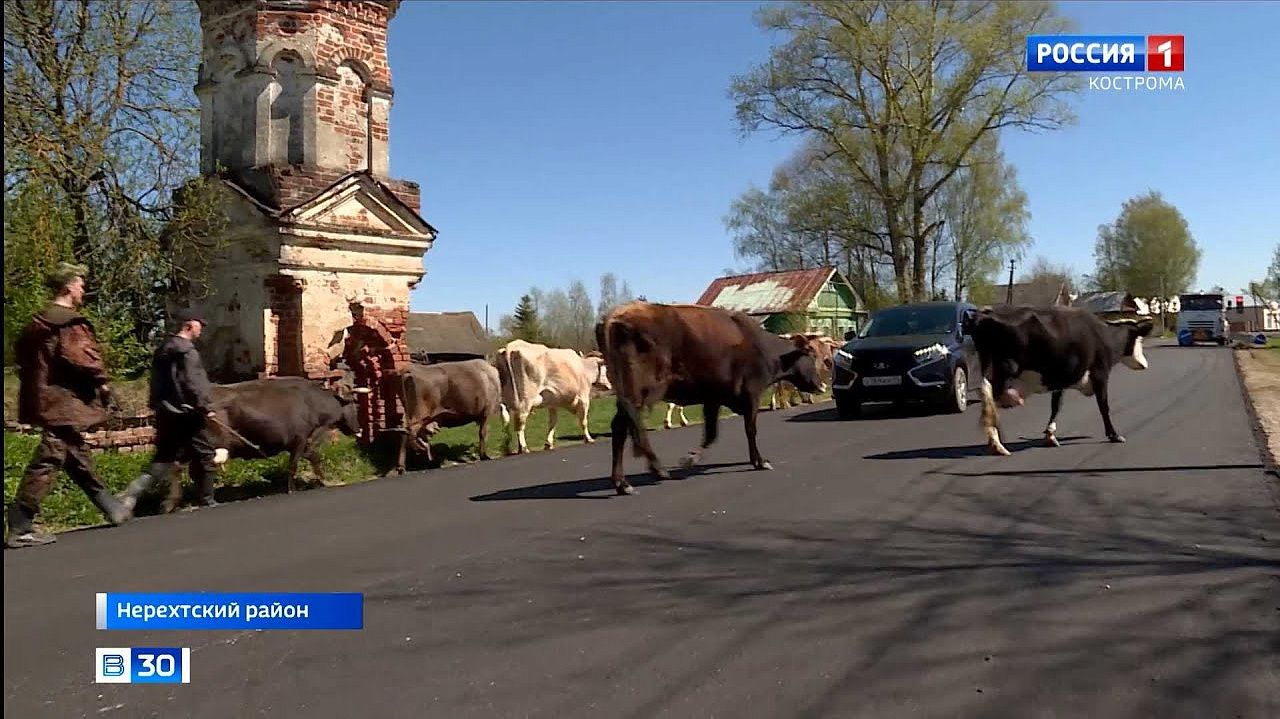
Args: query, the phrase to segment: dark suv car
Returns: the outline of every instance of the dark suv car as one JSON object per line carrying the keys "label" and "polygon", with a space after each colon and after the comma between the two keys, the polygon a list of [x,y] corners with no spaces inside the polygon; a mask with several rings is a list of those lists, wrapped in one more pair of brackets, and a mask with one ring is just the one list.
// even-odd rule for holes
{"label": "dark suv car", "polygon": [[891,402],[925,401],[956,413],[965,411],[970,389],[980,378],[980,366],[972,338],[965,336],[962,329],[964,315],[977,309],[971,304],[954,302],[929,302],[891,307],[875,313],[864,330],[835,353],[832,386],[839,417],[856,418],[863,402]]}

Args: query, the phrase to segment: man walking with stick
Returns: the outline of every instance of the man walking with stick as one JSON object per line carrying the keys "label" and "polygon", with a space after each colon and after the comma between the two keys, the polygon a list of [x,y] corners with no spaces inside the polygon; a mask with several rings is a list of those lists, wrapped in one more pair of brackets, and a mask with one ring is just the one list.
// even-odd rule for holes
{"label": "man walking with stick", "polygon": [[156,435],[153,461],[148,472],[132,482],[120,496],[121,502],[132,512],[138,498],[156,484],[166,483],[173,464],[180,461],[188,461],[190,474],[199,489],[201,507],[217,506],[214,500],[216,437],[210,430],[216,416],[212,406],[211,385],[194,344],[201,334],[205,323],[203,317],[195,310],[186,309],[177,311],[174,318],[179,330],[167,338],[154,355],[150,391],[150,405],[155,412]]}
{"label": "man walking with stick", "polygon": [[43,428],[41,441],[18,486],[13,503],[9,507],[5,546],[14,548],[44,545],[55,541],[55,536],[34,529],[34,521],[41,503],[53,487],[60,469],[67,473],[112,524],[127,522],[131,513],[117,502],[97,475],[82,432],[108,420],[108,410],[117,406],[108,383],[108,375],[92,324],[77,311],[84,303],[86,267],[63,262],[45,281],[55,295],[51,304],[35,316],[17,341],[15,349],[20,381],[19,420]]}

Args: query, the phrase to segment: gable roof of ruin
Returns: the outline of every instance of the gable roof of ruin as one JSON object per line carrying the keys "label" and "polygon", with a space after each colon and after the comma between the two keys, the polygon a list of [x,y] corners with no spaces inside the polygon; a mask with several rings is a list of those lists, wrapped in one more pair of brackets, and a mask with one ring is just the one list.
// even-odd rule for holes
{"label": "gable roof of ruin", "polygon": [[261,196],[261,189],[234,176],[223,176],[222,182],[242,196],[256,209],[278,222],[348,230],[354,229],[375,234],[405,235],[423,235],[434,239],[438,232],[415,209],[406,203],[389,187],[375,178],[367,171],[361,170],[344,174],[309,197],[282,207],[273,206],[268,196]]}
{"label": "gable roof of ruin", "polygon": [[486,339],[484,331],[473,312],[409,312],[405,334],[405,339],[412,353],[432,355],[472,355],[483,358],[492,351],[492,344]]}

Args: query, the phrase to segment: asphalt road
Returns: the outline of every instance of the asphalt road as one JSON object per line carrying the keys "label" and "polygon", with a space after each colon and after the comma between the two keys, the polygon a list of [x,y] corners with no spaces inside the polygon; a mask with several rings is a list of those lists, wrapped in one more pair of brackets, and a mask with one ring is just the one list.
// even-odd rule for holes
{"label": "asphalt road", "polygon": [[[16,716],[792,717],[1280,717],[1280,521],[1272,477],[1263,473],[1228,350],[1151,348],[1147,373],[1118,369],[1112,387],[1115,422],[1129,444],[1107,444],[1093,400],[1069,394],[1059,425],[1061,449],[1036,444],[1047,415],[1047,396],[1002,415],[1011,458],[983,455],[976,405],[963,416],[889,415],[839,423],[828,405],[767,414],[761,424],[762,449],[776,471],[748,472],[740,419],[729,420],[701,473],[654,485],[629,457],[637,495],[615,498],[607,481],[609,442],[347,487],[280,496],[64,536],[52,547],[4,552],[4,710]],[[365,593],[365,630],[348,632],[95,632],[95,591],[355,591]],[[94,646],[191,646],[193,683],[179,688],[93,684]],[[698,439],[700,429],[655,434],[656,447],[672,463]]]}

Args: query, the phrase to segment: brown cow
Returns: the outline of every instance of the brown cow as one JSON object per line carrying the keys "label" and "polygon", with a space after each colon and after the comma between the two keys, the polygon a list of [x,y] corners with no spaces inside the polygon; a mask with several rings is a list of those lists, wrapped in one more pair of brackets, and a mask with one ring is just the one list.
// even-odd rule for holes
{"label": "brown cow", "polygon": [[407,449],[411,439],[426,455],[429,462],[435,463],[428,440],[441,428],[456,427],[475,422],[479,425],[479,454],[481,459],[489,459],[487,444],[489,418],[501,412],[505,423],[507,416],[506,409],[502,404],[498,370],[494,366],[480,359],[429,365],[413,364],[402,371],[399,380],[405,412],[404,429],[397,464],[393,472],[404,474]]}
{"label": "brown cow", "polygon": [[703,306],[655,304],[636,302],[615,309],[596,327],[597,340],[606,357],[617,398],[617,410],[612,425],[612,480],[618,495],[635,492],[623,474],[623,451],[629,434],[637,455],[646,457],[651,473],[662,479],[670,477],[650,445],[642,412],[661,400],[685,406],[702,403],[705,418],[703,443],[682,460],[684,466],[692,466],[715,440],[721,406],[743,416],[751,462],[758,470],[772,469],[757,449],[756,434],[760,397],[765,388],[783,378],[792,382],[802,391],[823,392],[817,369],[815,351],[802,339],[787,341],[764,330],[746,314]]}
{"label": "brown cow", "polygon": [[[780,337],[789,340],[797,336],[804,337],[816,353],[820,378],[824,383],[829,384],[832,376],[834,353],[841,345],[831,338],[820,333],[806,333],[802,335],[785,334]],[[770,409],[775,410],[780,407],[786,409],[793,405],[792,395],[798,393],[802,402],[806,404],[813,404],[812,394],[800,392],[789,382],[781,381],[775,387],[770,403]]]}

